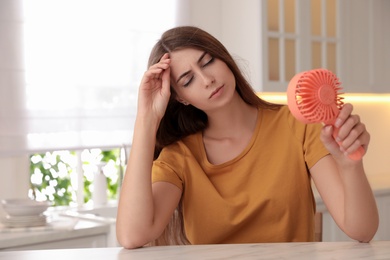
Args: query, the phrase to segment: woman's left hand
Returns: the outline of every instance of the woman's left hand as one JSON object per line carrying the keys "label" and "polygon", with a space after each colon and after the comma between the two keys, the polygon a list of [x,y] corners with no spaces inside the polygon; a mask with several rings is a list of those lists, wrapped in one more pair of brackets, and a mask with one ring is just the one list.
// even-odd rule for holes
{"label": "woman's left hand", "polygon": [[[333,126],[329,125],[324,126],[321,133],[321,139],[325,146],[334,157],[342,159],[347,158],[351,154],[355,152],[362,145],[365,154],[367,150],[370,140],[370,135],[366,129],[365,125],[360,121],[360,116],[352,114],[353,108],[352,104],[346,103],[340,111],[340,112]],[[333,137],[334,128],[338,128],[338,132],[337,136]]]}

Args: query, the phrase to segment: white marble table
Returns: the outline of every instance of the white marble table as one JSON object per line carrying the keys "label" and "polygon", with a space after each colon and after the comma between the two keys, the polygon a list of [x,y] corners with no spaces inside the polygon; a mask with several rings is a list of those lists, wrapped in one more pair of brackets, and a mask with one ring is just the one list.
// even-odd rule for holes
{"label": "white marble table", "polygon": [[121,248],[102,248],[68,249],[47,250],[25,251],[0,252],[0,260],[36,260],[51,259],[56,260],[65,259],[69,260],[84,259],[91,259],[95,260],[104,259],[197,259],[274,259],[368,259],[390,259],[390,241],[373,241],[371,243],[343,242],[294,243],[274,243],[252,244],[199,245],[193,246],[172,246],[148,247],[132,250],[128,250]]}

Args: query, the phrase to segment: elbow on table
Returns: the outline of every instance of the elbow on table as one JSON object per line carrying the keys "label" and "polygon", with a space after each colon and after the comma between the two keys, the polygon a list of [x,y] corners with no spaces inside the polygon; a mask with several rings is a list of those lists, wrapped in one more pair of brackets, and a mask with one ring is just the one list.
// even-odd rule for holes
{"label": "elbow on table", "polygon": [[135,241],[119,241],[119,244],[125,249],[132,249],[141,248],[143,245],[140,244]]}
{"label": "elbow on table", "polygon": [[126,249],[134,249],[142,247],[149,242],[144,238],[141,236],[137,236],[125,234],[118,234],[117,232],[117,239],[120,245]]}
{"label": "elbow on table", "polygon": [[361,243],[369,243],[373,238],[375,234],[375,233],[372,234],[364,235],[357,237],[353,238],[356,240]]}
{"label": "elbow on table", "polygon": [[117,239],[120,245],[125,248],[128,249],[133,249],[142,247],[148,244],[157,238],[159,233],[156,230],[149,226],[146,227],[136,226],[125,228],[117,223],[116,229]]}
{"label": "elbow on table", "polygon": [[359,238],[357,240],[362,243],[369,243],[374,237],[376,233],[377,229],[374,230],[376,231],[373,231],[367,234],[363,235]]}
{"label": "elbow on table", "polygon": [[351,231],[348,235],[349,235],[349,237],[362,243],[369,243],[374,237],[378,229],[379,225],[379,221],[374,221],[376,222],[371,223],[371,225],[365,230],[360,229],[360,230]]}

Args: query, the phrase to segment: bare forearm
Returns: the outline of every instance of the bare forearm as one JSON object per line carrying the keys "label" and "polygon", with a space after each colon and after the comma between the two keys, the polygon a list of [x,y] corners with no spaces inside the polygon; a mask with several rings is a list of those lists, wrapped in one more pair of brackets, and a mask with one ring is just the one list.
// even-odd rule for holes
{"label": "bare forearm", "polygon": [[350,237],[363,242],[370,241],[377,231],[378,225],[378,213],[376,203],[372,191],[365,174],[362,163],[361,162],[353,167],[351,167],[341,170],[341,176],[344,187],[344,227],[345,231]]}
{"label": "bare forearm", "polygon": [[[119,240],[127,241],[132,235],[142,239],[138,234],[149,234],[153,224],[154,212],[151,179],[151,171],[155,142],[155,135],[157,126],[157,122],[152,122],[148,119],[144,117],[138,117],[136,121],[135,129],[132,146],[122,188],[119,204],[117,222],[117,232]],[[128,244],[128,242],[123,242],[119,241],[123,244]]]}

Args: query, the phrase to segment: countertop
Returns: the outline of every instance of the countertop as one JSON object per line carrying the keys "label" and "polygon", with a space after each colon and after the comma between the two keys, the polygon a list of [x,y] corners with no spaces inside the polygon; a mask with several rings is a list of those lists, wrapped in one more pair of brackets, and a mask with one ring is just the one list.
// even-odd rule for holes
{"label": "countertop", "polygon": [[64,218],[57,217],[54,221],[45,226],[40,227],[20,228],[5,228],[0,223],[0,250],[19,246],[23,246],[69,239],[91,236],[101,234],[107,234],[110,229],[109,225],[104,223],[73,218],[64,217]]}
{"label": "countertop", "polygon": [[170,246],[148,247],[130,250],[116,247],[112,248],[70,249],[23,251],[0,252],[0,259],[13,260],[18,260],[27,259],[31,260],[54,259],[58,260],[63,259],[95,259],[93,260],[106,259],[191,259],[295,259],[390,259],[390,241],[375,241],[370,243],[346,242],[329,242],[307,243],[272,243],[250,244],[199,245],[181,246]]}

